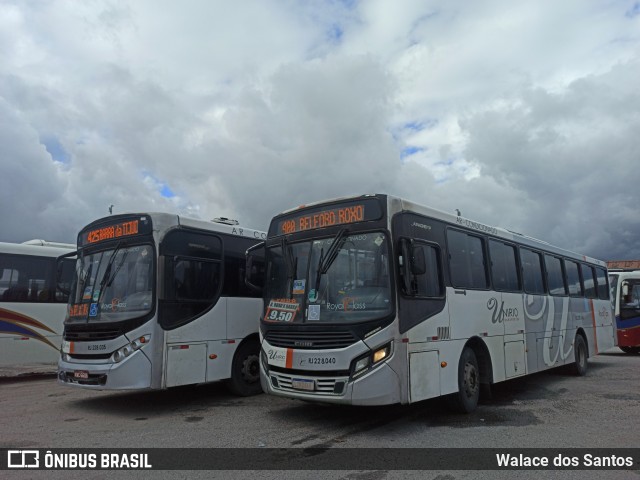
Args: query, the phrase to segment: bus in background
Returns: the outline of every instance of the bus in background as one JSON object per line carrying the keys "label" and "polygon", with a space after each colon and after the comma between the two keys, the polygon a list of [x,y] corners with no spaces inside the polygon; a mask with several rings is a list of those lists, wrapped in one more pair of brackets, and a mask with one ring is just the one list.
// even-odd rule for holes
{"label": "bus in background", "polygon": [[58,368],[58,380],[61,384],[100,390],[135,389],[156,389],[228,379],[229,388],[239,396],[260,393],[258,357],[258,321],[262,304],[261,297],[245,285],[245,251],[266,237],[263,232],[241,227],[235,221],[224,219],[208,222],[165,213],[140,213],[109,216],[95,221],[84,228],[78,235],[76,273],[71,291],[64,328],[64,338]]}
{"label": "bus in background", "polygon": [[[481,390],[488,392],[491,384],[566,364],[580,376],[587,372],[587,358],[615,345],[606,263],[551,246],[532,238],[385,195],[367,195],[306,205],[275,216],[271,222],[263,252],[265,265],[264,308],[261,317],[261,382],[266,393],[299,399],[361,405],[405,404],[449,394],[458,411],[469,412],[476,408]],[[247,267],[253,264],[252,251],[247,251]],[[250,275],[248,281],[259,287]]]}
{"label": "bus in background", "polygon": [[0,366],[7,367],[50,365],[55,368],[59,355],[67,298],[63,290],[68,289],[72,279],[75,261],[69,259],[60,265],[61,271],[57,272],[56,257],[75,250],[75,245],[38,240],[31,240],[23,243],[0,243]]}
{"label": "bus in background", "polygon": [[617,270],[611,269],[609,272],[609,280],[611,288],[611,293],[617,330],[617,341],[618,347],[626,353],[631,354],[640,354],[640,269],[634,270]]}

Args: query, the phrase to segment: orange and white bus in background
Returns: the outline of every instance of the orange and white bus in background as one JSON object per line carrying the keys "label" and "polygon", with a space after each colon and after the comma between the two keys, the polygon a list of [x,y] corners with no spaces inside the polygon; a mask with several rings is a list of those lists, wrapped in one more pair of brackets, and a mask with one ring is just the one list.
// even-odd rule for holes
{"label": "orange and white bus in background", "polygon": [[69,259],[60,264],[60,271],[57,271],[57,257],[75,250],[75,245],[37,240],[33,240],[23,243],[0,243],[0,367],[18,367],[42,365],[55,366],[58,360],[68,295],[63,292],[70,286],[73,275],[75,261]]}
{"label": "orange and white bus in background", "polygon": [[103,390],[134,389],[156,389],[228,379],[230,390],[239,395],[260,394],[258,328],[262,299],[245,284],[245,251],[265,238],[265,233],[240,226],[233,220],[203,221],[166,213],[133,213],[106,217],[93,222],[81,230],[78,236],[76,273],[70,295],[58,372],[59,383],[79,388]]}
{"label": "orange and white bus in background", "polygon": [[[606,263],[516,233],[386,195],[366,195],[311,204],[281,213],[272,219],[264,249],[255,249],[265,254],[264,307],[261,316],[261,378],[264,391],[270,394],[307,400],[360,405],[406,404],[448,394],[459,411],[475,410],[481,392],[492,384],[566,364],[579,375],[587,373],[587,358],[614,346],[614,330]],[[247,265],[251,267],[253,252],[247,252]]]}

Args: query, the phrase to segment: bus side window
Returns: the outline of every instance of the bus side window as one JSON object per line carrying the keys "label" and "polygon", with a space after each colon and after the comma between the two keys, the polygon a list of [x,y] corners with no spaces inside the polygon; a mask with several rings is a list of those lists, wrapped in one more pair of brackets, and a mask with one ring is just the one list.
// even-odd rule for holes
{"label": "bus side window", "polygon": [[596,281],[595,273],[593,267],[582,264],[582,272],[585,291],[585,296],[588,298],[597,298]]}
{"label": "bus side window", "polygon": [[447,235],[447,242],[449,253],[449,264],[452,286],[459,288],[486,289],[489,285],[485,268],[486,264],[484,253],[483,239],[479,237],[454,230],[448,230]]}

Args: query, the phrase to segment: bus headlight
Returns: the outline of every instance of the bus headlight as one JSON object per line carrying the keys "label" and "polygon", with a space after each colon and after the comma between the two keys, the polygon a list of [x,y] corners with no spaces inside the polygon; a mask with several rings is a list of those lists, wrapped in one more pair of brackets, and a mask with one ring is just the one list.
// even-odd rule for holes
{"label": "bus headlight", "polygon": [[117,350],[112,354],[111,359],[115,364],[120,362],[140,348],[150,341],[150,335],[145,335],[137,338],[128,344],[122,347]]}
{"label": "bus headlight", "polygon": [[351,378],[355,378],[374,368],[386,359],[390,357],[391,353],[392,343],[388,343],[388,344],[369,352],[358,358],[352,363],[351,374]]}

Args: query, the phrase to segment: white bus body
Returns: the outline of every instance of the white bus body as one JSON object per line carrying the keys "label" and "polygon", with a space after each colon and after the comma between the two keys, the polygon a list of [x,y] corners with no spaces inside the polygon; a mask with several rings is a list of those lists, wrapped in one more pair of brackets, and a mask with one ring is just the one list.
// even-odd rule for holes
{"label": "white bus body", "polygon": [[75,249],[75,245],[47,242],[41,240],[25,242],[21,244],[7,243],[0,243],[0,367],[19,367],[43,365],[55,366],[58,359],[67,300],[67,296],[57,288],[58,280],[69,285],[73,272],[72,260],[68,261],[61,272],[61,278],[57,279],[56,260],[59,255],[71,252]]}
{"label": "white bus body", "polygon": [[78,258],[76,280],[70,297],[58,374],[59,383],[93,389],[157,389],[229,379],[229,385],[236,394],[249,395],[261,392],[258,367],[258,321],[262,303],[257,293],[249,291],[244,282],[245,250],[265,238],[265,233],[232,224],[200,221],[164,213],[113,215],[96,221],[83,229],[78,236]]}
{"label": "white bus body", "polygon": [[625,352],[631,354],[640,354],[640,270],[609,270],[609,278],[611,289],[611,294],[614,305],[614,311],[617,330],[617,345]]}
{"label": "white bus body", "polygon": [[481,387],[561,365],[574,364],[579,374],[586,373],[587,357],[614,346],[613,318],[604,262],[562,250],[534,239],[385,195],[368,195],[307,205],[276,216],[271,222],[265,247],[266,276],[264,288],[264,308],[261,318],[261,381],[266,393],[308,400],[361,405],[406,404],[450,393],[459,410],[470,411],[476,407]]}

